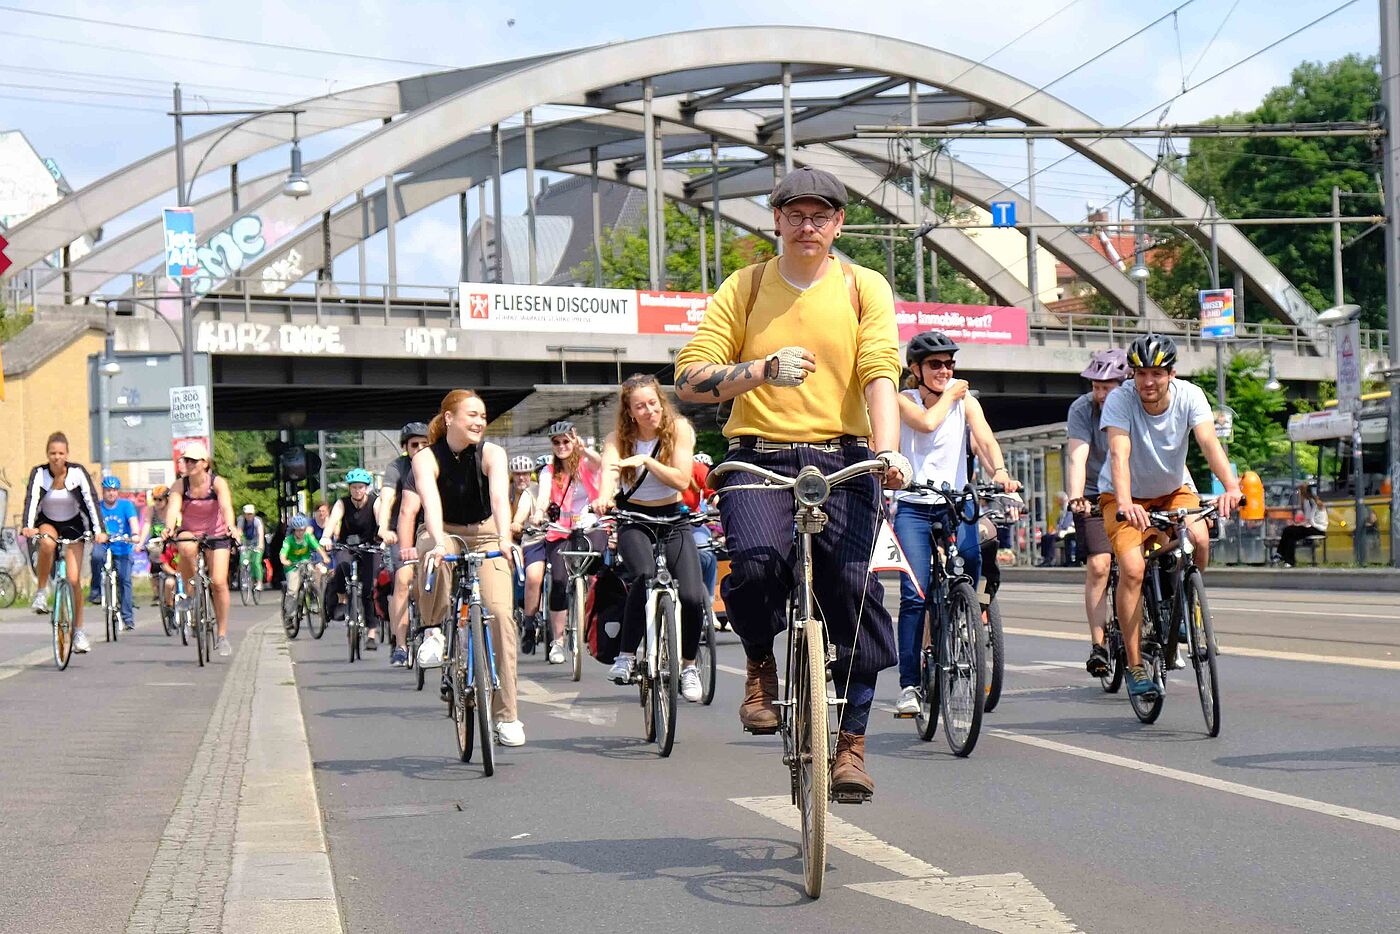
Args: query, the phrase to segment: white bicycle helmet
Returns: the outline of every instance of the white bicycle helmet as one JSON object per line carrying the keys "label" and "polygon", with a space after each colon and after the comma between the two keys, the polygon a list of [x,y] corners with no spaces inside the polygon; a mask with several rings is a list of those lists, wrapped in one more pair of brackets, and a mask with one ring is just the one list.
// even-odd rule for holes
{"label": "white bicycle helmet", "polygon": [[535,471],[535,463],[528,456],[518,455],[511,458],[509,462],[509,471],[516,473],[529,473]]}
{"label": "white bicycle helmet", "polygon": [[713,467],[713,460],[710,455],[702,452],[694,455],[694,461],[708,467]]}
{"label": "white bicycle helmet", "polygon": [[562,435],[568,435],[572,433],[575,427],[573,422],[566,420],[561,420],[550,425],[547,431],[547,435],[552,438]]}

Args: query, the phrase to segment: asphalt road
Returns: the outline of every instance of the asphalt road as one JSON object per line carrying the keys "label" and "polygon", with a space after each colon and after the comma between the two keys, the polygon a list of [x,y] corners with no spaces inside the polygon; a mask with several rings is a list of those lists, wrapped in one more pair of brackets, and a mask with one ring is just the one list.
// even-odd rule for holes
{"label": "asphalt road", "polygon": [[[643,928],[838,931],[1379,931],[1400,930],[1400,733],[1393,700],[1400,672],[1400,610],[1388,599],[1322,593],[1220,592],[1214,601],[1225,695],[1222,737],[1206,739],[1192,684],[1177,677],[1157,725],[1139,725],[1122,695],[1107,696],[1084,673],[1078,593],[1071,586],[1015,584],[1002,591],[1009,635],[1007,691],[973,756],[961,761],[881,710],[872,721],[868,763],[879,787],[872,804],[835,807],[826,894],[814,904],[801,893],[801,865],[778,741],[742,734],[736,719],[743,652],[722,635],[719,695],[711,707],[682,705],[675,754],[664,761],[643,741],[636,694],[603,681],[604,667],[588,659],[581,685],[537,655],[523,660],[521,694],[528,745],[499,751],[495,778],[456,760],[451,723],[432,688],[416,693],[407,673],[389,668],[384,650],[349,665],[339,629],[314,642],[304,633],[289,647],[344,930],[357,932],[638,930]],[[200,671],[192,653],[145,625],[115,647],[100,645],[62,674],[33,656],[48,645],[43,621],[11,610],[0,614],[0,736],[0,858],[0,931],[131,931],[163,870],[157,853],[185,847],[213,901],[235,846],[180,837],[183,809],[209,768],[208,750],[247,747],[248,722],[229,691],[252,670],[241,654]],[[238,782],[225,780],[223,798],[199,809],[216,828],[238,801]],[[234,609],[235,647],[269,611]],[[896,693],[892,671],[881,681],[881,704]],[[215,930],[184,921],[154,930]]]}

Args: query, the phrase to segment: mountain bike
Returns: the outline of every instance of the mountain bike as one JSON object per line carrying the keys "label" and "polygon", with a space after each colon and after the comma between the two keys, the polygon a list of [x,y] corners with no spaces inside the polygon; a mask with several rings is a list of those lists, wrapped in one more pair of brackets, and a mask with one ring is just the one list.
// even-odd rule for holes
{"label": "mountain bike", "polygon": [[[474,749],[474,733],[479,732],[479,743],[484,775],[494,775],[494,728],[491,704],[493,693],[500,689],[491,635],[480,588],[480,569],[483,562],[504,556],[500,551],[475,552],[467,550],[467,543],[458,536],[451,536],[464,548],[463,554],[442,556],[445,564],[459,563],[463,566],[453,581],[451,615],[452,625],[447,627],[449,643],[444,675],[460,761],[469,762]],[[424,590],[431,591],[434,572],[429,568]]]}
{"label": "mountain bike", "polygon": [[[1208,737],[1218,737],[1221,727],[1221,704],[1217,665],[1217,647],[1202,573],[1192,559],[1196,546],[1188,528],[1193,520],[1211,520],[1219,513],[1214,503],[1199,507],[1148,512],[1152,526],[1168,535],[1167,542],[1153,541],[1147,547],[1140,643],[1143,663],[1156,687],[1154,693],[1128,697],[1138,720],[1151,724],[1159,718],[1166,696],[1166,672],[1177,655],[1182,635],[1186,638]],[[1110,571],[1111,601],[1117,584],[1117,565]]]}
{"label": "mountain bike", "polygon": [[67,549],[72,544],[89,542],[93,537],[90,532],[73,539],[60,538],[41,532],[35,538],[48,538],[55,543],[55,551],[49,583],[52,603],[49,613],[52,631],[53,659],[59,671],[65,670],[70,662],[75,631],[74,613],[75,599],[74,590],[67,577]]}
{"label": "mountain bike", "polygon": [[[320,577],[320,564],[308,559],[288,569],[299,571],[296,590],[284,589],[281,609],[285,632],[289,639],[296,639],[304,621],[309,631],[314,631],[316,618],[322,615]],[[320,628],[324,631],[324,622]]]}
{"label": "mountain bike", "polygon": [[716,479],[734,472],[747,473],[760,482],[728,485],[717,490],[722,495],[737,490],[791,491],[794,501],[797,582],[788,602],[786,675],[781,686],[778,730],[783,740],[783,763],[788,767],[792,801],[799,808],[805,891],[812,898],[820,897],[825,877],[828,802],[831,796],[830,773],[842,701],[827,697],[826,668],[836,653],[827,645],[826,630],[813,596],[812,538],[824,530],[828,517],[821,507],[828,499],[833,487],[857,477],[884,472],[884,466],[880,460],[866,460],[824,476],[816,467],[805,467],[794,477],[786,477],[756,465],[730,461],[716,466],[709,476]]}

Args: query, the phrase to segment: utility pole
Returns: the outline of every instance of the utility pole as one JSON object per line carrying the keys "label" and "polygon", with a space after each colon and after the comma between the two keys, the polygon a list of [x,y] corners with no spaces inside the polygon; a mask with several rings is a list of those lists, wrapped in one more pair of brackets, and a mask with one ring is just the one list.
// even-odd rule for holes
{"label": "utility pole", "polygon": [[[1141,189],[1134,189],[1134,219],[1139,222],[1134,226],[1134,270],[1145,270],[1145,228],[1141,223],[1144,211],[1143,199]],[[1139,320],[1146,320],[1146,279],[1140,276],[1135,276],[1137,292],[1138,316]]]}
{"label": "utility pole", "polygon": [[[192,317],[192,302],[191,283],[187,277],[182,276],[179,283],[180,287],[182,314],[182,372],[183,386],[194,386],[194,333]],[[177,197],[177,207],[187,207],[185,171],[182,93],[178,81],[173,90]]]}
{"label": "utility pole", "polygon": [[1344,302],[1344,297],[1342,263],[1342,232],[1340,218],[1340,190],[1338,186],[1333,186],[1332,190],[1333,242],[1333,280],[1334,306],[1341,306]]}
{"label": "utility pole", "polygon": [[[921,303],[925,302],[925,270],[924,237],[921,227],[922,223],[922,205],[921,184],[919,174],[918,148],[921,144],[918,137],[911,137],[909,143],[911,188],[913,199],[912,220],[916,226],[916,235],[914,239],[915,272],[916,284],[916,301]],[[919,100],[916,82],[910,81],[909,86],[909,97],[911,125],[918,126],[919,117],[918,112]]]}
{"label": "utility pole", "polygon": [[[1208,203],[1208,211],[1210,223],[1211,257],[1210,265],[1211,285],[1212,290],[1219,290],[1220,282],[1217,219],[1217,212],[1214,198],[1209,198]],[[1224,358],[1224,339],[1217,339],[1215,348],[1217,373],[1216,386],[1218,404],[1222,411],[1227,408],[1226,391],[1226,378]]]}
{"label": "utility pole", "polygon": [[[1364,486],[1364,454],[1362,444],[1360,412],[1352,412],[1352,439],[1354,520],[1353,525],[1353,545],[1354,559],[1358,566],[1365,566],[1366,560]],[[1344,290],[1342,274],[1342,241],[1340,220],[1333,220],[1333,279],[1334,307],[1344,303]],[[1340,218],[1340,187],[1332,186],[1332,215],[1334,219]],[[1336,329],[1333,329],[1333,342],[1337,340]],[[1355,351],[1360,354],[1360,346]]]}
{"label": "utility pole", "polygon": [[[1031,314],[1034,319],[1038,303],[1038,238],[1035,226],[1030,226],[1027,231],[1027,283],[1031,298]],[[1028,215],[1027,220],[1033,224],[1035,218],[1036,202],[1036,175],[1034,151],[1034,139],[1027,137],[1026,142],[1027,147]],[[1142,315],[1141,307],[1138,314]]]}
{"label": "utility pole", "polygon": [[1396,139],[1400,130],[1400,35],[1400,13],[1393,0],[1379,0],[1381,87],[1382,111],[1385,124],[1383,177],[1384,213],[1387,217],[1385,250],[1389,351],[1389,369],[1388,439],[1391,489],[1390,518],[1390,560],[1393,567],[1400,568],[1400,428],[1400,142]]}

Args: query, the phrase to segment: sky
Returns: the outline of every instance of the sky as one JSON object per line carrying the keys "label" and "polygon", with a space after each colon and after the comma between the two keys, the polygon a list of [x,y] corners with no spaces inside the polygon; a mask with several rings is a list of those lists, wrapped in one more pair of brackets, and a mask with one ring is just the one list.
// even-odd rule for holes
{"label": "sky", "polygon": [[[1191,88],[1172,103],[1166,122],[1189,122],[1253,107],[1299,63],[1377,52],[1377,0],[1357,0],[1316,26],[1214,79],[1210,77],[1344,3],[1338,0],[981,0],[977,3],[809,0],[805,2],[599,3],[591,11],[576,2],[415,2],[408,0],[204,3],[0,0],[0,130],[22,130],[42,157],[53,158],[76,189],[171,144],[170,84],[181,81],[188,107],[228,108],[269,106],[418,73],[679,31],[733,25],[813,25],[895,36],[980,61],[1049,91],[1104,124],[1156,123],[1163,101]],[[1038,197],[1042,207],[1069,221],[1120,196],[1125,186],[1077,155],[1048,169],[1070,151],[1056,142],[1037,143]],[[458,272],[456,202],[453,198],[406,221],[399,229],[399,281],[427,285],[454,284]],[[974,140],[953,144],[956,154],[1007,184],[1026,177],[1025,144]],[[346,130],[312,137],[304,145],[309,162],[353,141],[360,131]],[[53,14],[222,37],[226,42],[36,15]],[[286,166],[285,148],[245,162],[247,177]],[[368,247],[368,281],[385,281],[383,234]],[[507,214],[524,212],[523,177],[503,185]],[[353,252],[336,263],[335,278],[351,282],[358,276]],[[160,205],[145,205],[108,228],[120,231]],[[197,195],[226,180],[222,173],[196,190]],[[1006,43],[1048,19],[1007,49]]]}

